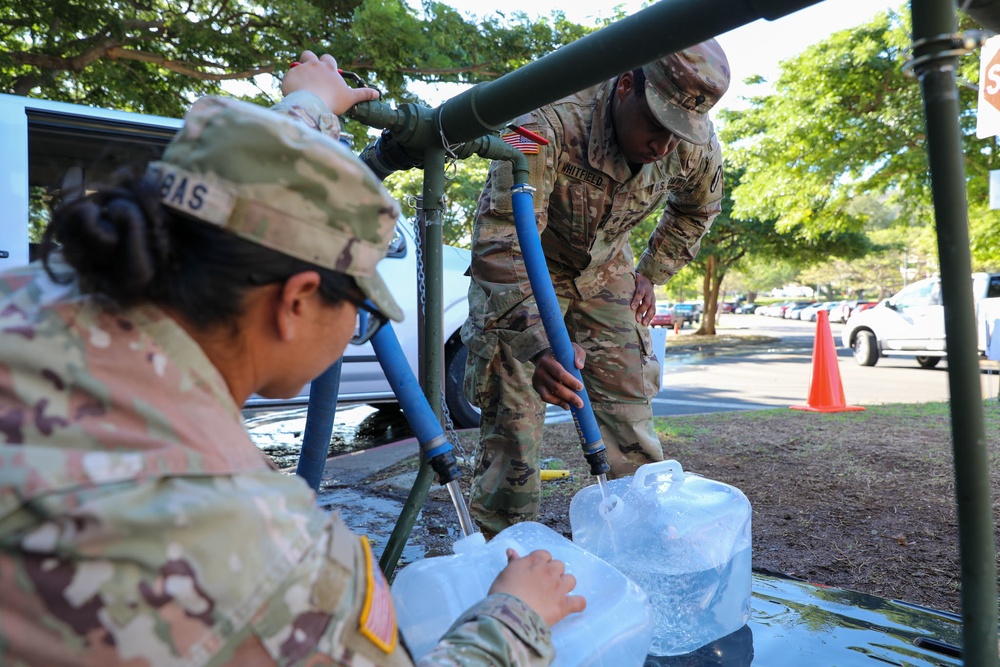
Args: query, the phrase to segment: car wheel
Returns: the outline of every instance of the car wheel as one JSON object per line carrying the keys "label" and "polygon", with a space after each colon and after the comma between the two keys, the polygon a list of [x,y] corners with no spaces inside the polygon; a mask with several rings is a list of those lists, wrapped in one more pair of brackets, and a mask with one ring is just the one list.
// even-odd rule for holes
{"label": "car wheel", "polygon": [[861,331],[857,333],[853,349],[853,355],[856,363],[862,366],[873,366],[877,363],[879,354],[876,339],[873,333],[869,331]]}
{"label": "car wheel", "polygon": [[926,369],[931,369],[937,366],[941,359],[941,357],[933,356],[917,356],[916,360],[919,366]]}
{"label": "car wheel", "polygon": [[449,345],[449,350],[446,357],[445,390],[445,399],[453,425],[458,429],[475,428],[480,425],[480,410],[466,399],[464,392],[464,380],[468,350],[460,341]]}

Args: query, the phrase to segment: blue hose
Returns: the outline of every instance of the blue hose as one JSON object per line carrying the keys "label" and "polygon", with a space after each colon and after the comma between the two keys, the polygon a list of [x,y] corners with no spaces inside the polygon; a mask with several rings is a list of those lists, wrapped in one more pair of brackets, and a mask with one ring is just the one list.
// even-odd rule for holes
{"label": "blue hose", "polygon": [[370,340],[375,352],[400,406],[420,444],[421,451],[438,476],[440,484],[447,484],[460,476],[454,455],[452,444],[447,438],[437,416],[430,406],[403,353],[391,324],[385,322]]}
{"label": "blue hose", "polygon": [[339,359],[310,384],[310,389],[306,421],[300,455],[296,473],[303,477],[314,491],[318,489],[324,469],[329,447],[336,410],[343,360]]}
{"label": "blue hose", "polygon": [[[529,186],[516,184],[512,188],[512,204],[515,227],[530,283],[545,331],[555,359],[582,383],[582,376],[575,364],[575,355],[554,288],[552,284],[537,228],[533,206],[533,200]],[[578,393],[584,403],[582,408],[571,407],[571,411],[586,459],[590,464],[593,475],[606,474],[610,469],[606,460],[606,449],[585,386]]]}

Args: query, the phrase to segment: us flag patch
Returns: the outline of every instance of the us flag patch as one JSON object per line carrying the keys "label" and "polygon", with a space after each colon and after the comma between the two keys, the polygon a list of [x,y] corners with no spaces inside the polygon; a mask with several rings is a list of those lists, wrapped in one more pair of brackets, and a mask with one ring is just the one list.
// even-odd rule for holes
{"label": "us flag patch", "polygon": [[509,145],[526,154],[537,154],[540,149],[538,143],[528,139],[516,133],[506,133],[501,135],[502,140]]}
{"label": "us flag patch", "polygon": [[378,565],[374,563],[370,545],[366,537],[360,537],[365,558],[365,578],[366,588],[365,599],[359,620],[359,631],[385,653],[393,653],[397,639],[397,624],[390,589]]}

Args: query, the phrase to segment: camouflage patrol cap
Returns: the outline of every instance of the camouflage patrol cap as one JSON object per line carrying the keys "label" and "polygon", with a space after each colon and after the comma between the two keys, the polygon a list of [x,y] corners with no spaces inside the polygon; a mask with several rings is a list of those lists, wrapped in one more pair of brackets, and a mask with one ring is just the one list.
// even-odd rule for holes
{"label": "camouflage patrol cap", "polygon": [[200,98],[186,114],[184,126],[169,144],[160,161],[150,164],[150,172],[159,180],[163,204],[189,216],[223,228],[243,238],[279,252],[353,277],[359,287],[383,314],[398,322],[403,319],[402,311],[376,270],[393,235],[400,208],[373,173],[341,143],[287,116],[250,103],[215,97]]}
{"label": "camouflage patrol cap", "polygon": [[712,134],[712,124],[708,117],[709,110],[715,105],[728,89],[730,81],[730,70],[727,58],[718,42],[713,39],[666,56],[642,67],[647,83],[645,90],[647,102],[656,119],[675,134],[692,143],[700,145],[708,143]]}

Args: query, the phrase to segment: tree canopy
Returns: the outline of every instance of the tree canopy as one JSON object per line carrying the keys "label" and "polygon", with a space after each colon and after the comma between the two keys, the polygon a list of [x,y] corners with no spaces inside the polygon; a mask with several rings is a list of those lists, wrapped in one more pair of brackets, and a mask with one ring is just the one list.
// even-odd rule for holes
{"label": "tree canopy", "polygon": [[[473,83],[497,77],[587,33],[588,29],[568,21],[558,12],[548,20],[535,20],[518,13],[472,21],[444,3],[426,2],[419,13],[399,0],[273,0],[267,3],[242,0],[190,0],[183,3],[155,0],[127,4],[108,0],[26,0],[0,5],[0,91],[110,108],[179,117],[197,95],[219,93],[223,81],[243,80],[285,69],[304,48],[335,54],[341,67],[354,72],[398,102],[418,100],[406,89],[409,81]],[[246,96],[269,99],[270,91],[259,88]]]}
{"label": "tree canopy", "polygon": [[[780,73],[769,94],[749,99],[748,109],[721,111],[719,118],[728,166],[743,173],[732,192],[732,217],[738,221],[773,220],[780,245],[758,241],[752,252],[776,259],[789,259],[803,268],[817,263],[815,254],[795,255],[799,250],[838,236],[854,248],[831,246],[827,265],[845,275],[844,289],[860,289],[864,277],[845,270],[849,264],[864,270],[869,281],[886,280],[897,289],[909,267],[922,272],[937,271],[923,107],[919,83],[903,71],[911,41],[908,11],[882,13],[866,24],[836,33],[780,65]],[[959,90],[974,262],[980,268],[995,267],[1000,256],[997,227],[1000,216],[986,207],[989,169],[997,167],[992,143],[974,137],[977,95],[973,85],[978,79],[978,52],[962,58],[958,75],[965,83]],[[856,234],[867,235],[870,249],[864,262],[837,263],[836,258],[857,256]]]}

